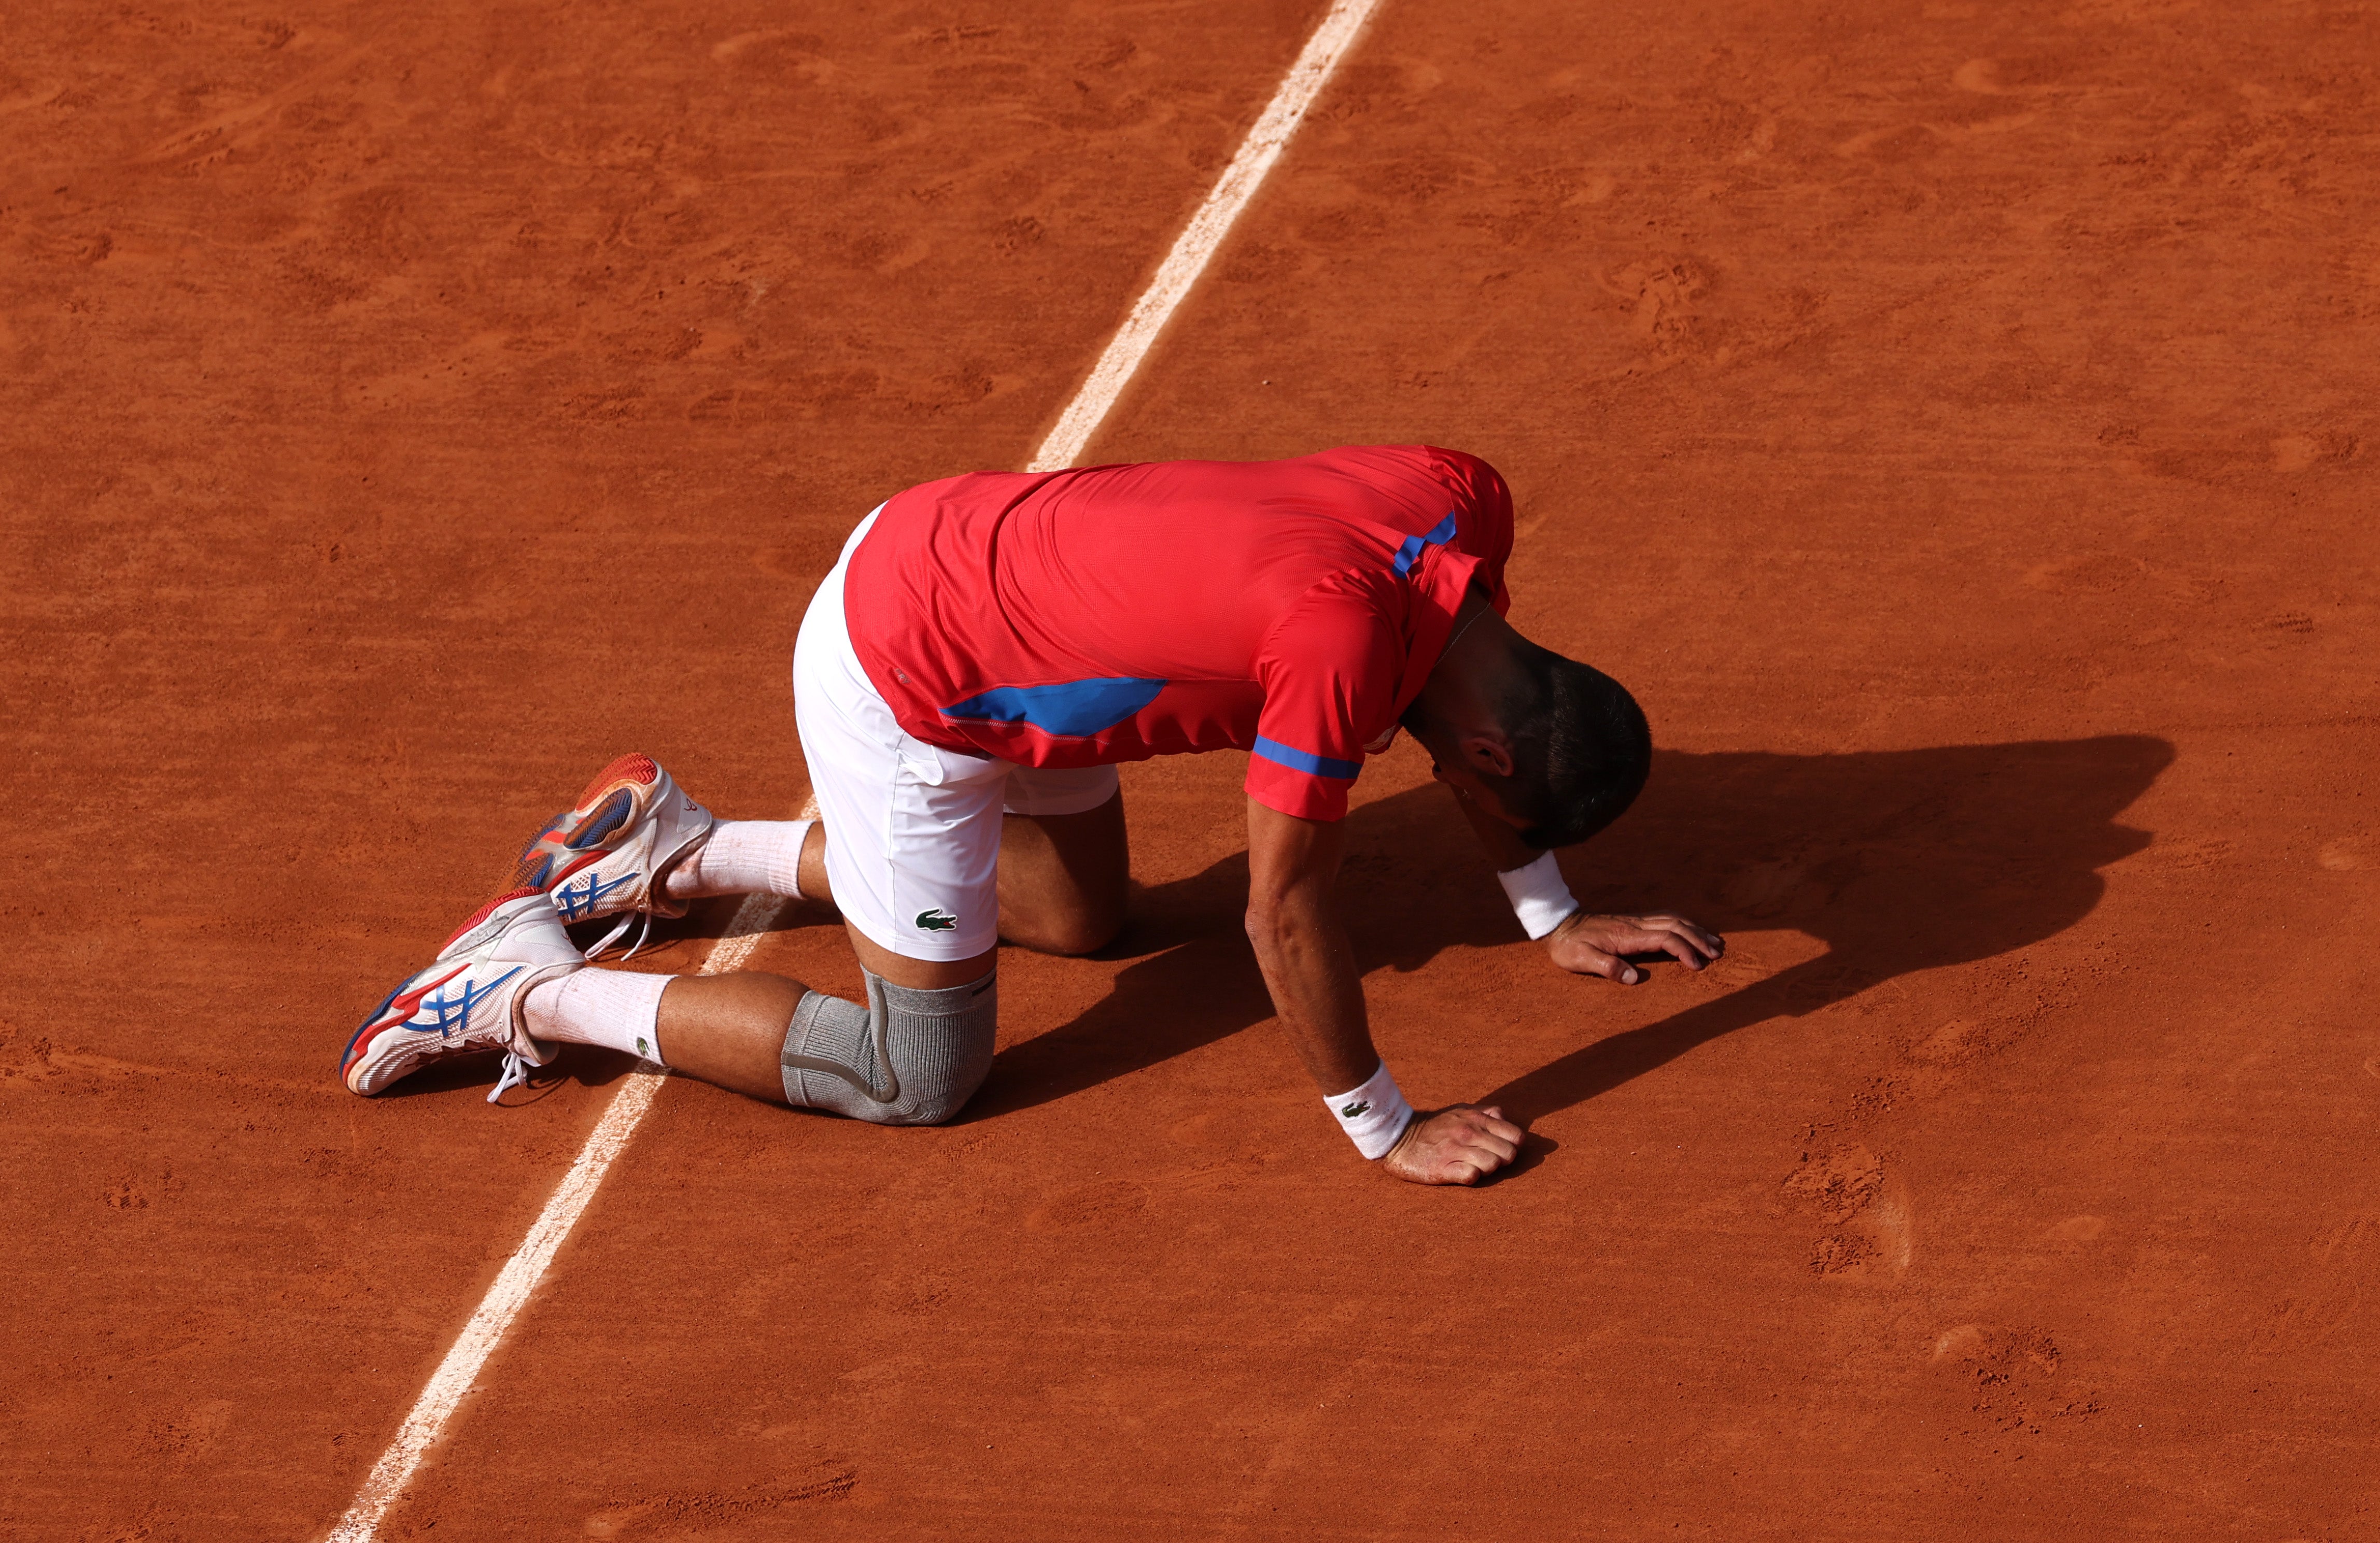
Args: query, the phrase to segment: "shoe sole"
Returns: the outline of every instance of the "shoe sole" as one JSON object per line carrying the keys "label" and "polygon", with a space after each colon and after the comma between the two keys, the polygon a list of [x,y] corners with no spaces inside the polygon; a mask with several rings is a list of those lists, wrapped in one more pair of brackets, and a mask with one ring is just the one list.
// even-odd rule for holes
{"label": "shoe sole", "polygon": [[638,809],[640,790],[650,790],[660,781],[660,769],[649,756],[632,753],[616,759],[600,772],[573,805],[546,823],[523,848],[504,886],[509,890],[547,891],[604,855],[604,844],[632,823]]}

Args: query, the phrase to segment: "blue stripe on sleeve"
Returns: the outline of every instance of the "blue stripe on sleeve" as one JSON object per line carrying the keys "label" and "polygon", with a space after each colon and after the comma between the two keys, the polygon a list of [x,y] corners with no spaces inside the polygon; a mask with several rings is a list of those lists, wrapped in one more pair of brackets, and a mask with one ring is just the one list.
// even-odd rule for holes
{"label": "blue stripe on sleeve", "polygon": [[1253,753],[1289,769],[1314,776],[1342,780],[1354,780],[1360,770],[1360,763],[1323,757],[1293,747],[1259,735],[1255,740]]}

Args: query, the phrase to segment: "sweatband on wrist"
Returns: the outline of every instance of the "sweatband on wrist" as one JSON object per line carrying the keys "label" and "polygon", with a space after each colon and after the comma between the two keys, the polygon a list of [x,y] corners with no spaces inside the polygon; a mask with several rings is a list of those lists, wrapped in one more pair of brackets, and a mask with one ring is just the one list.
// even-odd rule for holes
{"label": "sweatband on wrist", "polygon": [[1541,941],[1580,908],[1560,871],[1554,854],[1549,851],[1525,866],[1496,876],[1530,939]]}
{"label": "sweatband on wrist", "polygon": [[1325,1099],[1334,1117],[1366,1160],[1378,1160],[1393,1147],[1415,1113],[1383,1062],[1368,1080],[1354,1090]]}

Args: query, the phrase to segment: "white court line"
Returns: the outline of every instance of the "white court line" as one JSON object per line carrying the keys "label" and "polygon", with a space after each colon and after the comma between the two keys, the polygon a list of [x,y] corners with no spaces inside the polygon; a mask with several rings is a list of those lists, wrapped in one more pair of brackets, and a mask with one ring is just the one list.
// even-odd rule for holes
{"label": "white court line", "polygon": [[[1266,107],[1027,468],[1038,472],[1069,466],[1084,448],[1293,136],[1312,103],[1378,5],[1378,0],[1335,0]],[[531,1294],[652,1102],[666,1072],[640,1069],[628,1076],[520,1245],[508,1261],[324,1543],[372,1543],[381,1524]],[[749,895],[697,973],[712,976],[738,969],[779,917],[781,903],[775,896]],[[817,818],[815,796],[806,799],[800,818]]]}
{"label": "white court line", "polygon": [[1378,0],[1335,0],[1260,116],[1075,395],[1026,468],[1036,473],[1073,466],[1134,374],[1156,339],[1284,150],[1312,103],[1376,7]]}
{"label": "white court line", "polygon": [[[448,1422],[486,1361],[528,1300],[653,1100],[668,1072],[641,1063],[612,1100],[568,1171],[432,1376],[388,1448],[382,1454],[325,1543],[372,1543],[380,1524]],[[775,895],[747,894],[696,973],[709,977],[739,969],[777,918],[783,904]],[[815,796],[806,797],[799,819],[818,817]]]}

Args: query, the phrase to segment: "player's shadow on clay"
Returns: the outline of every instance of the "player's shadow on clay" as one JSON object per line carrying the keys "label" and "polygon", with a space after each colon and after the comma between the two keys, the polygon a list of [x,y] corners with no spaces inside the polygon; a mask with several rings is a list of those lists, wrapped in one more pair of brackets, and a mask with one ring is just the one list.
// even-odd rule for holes
{"label": "player's shadow on clay", "polygon": [[[1807,1014],[1905,974],[1992,958],[2055,936],[2091,912],[2106,888],[2098,870],[2146,846],[2149,835],[2117,821],[2175,757],[2167,740],[2138,735],[1835,754],[1658,752],[1646,792],[1620,824],[1563,859],[1578,898],[1594,911],[1677,910],[1723,932],[1794,929],[1826,942],[1825,954],[1646,1025],[1600,1039],[1481,1096],[1524,1125],[1597,1096],[1738,1028]],[[1271,1010],[1238,922],[1246,899],[1244,853],[1191,878],[1140,892],[1134,927],[1110,956],[1132,958],[1108,997],[1071,1024],[1003,1051],[968,1118],[1032,1106],[1172,1058],[1263,1020]],[[1442,788],[1426,784],[1353,812],[1342,897],[1362,970],[1415,970],[1450,945],[1526,947]],[[1575,990],[1614,990],[1609,983],[1582,979]]]}

